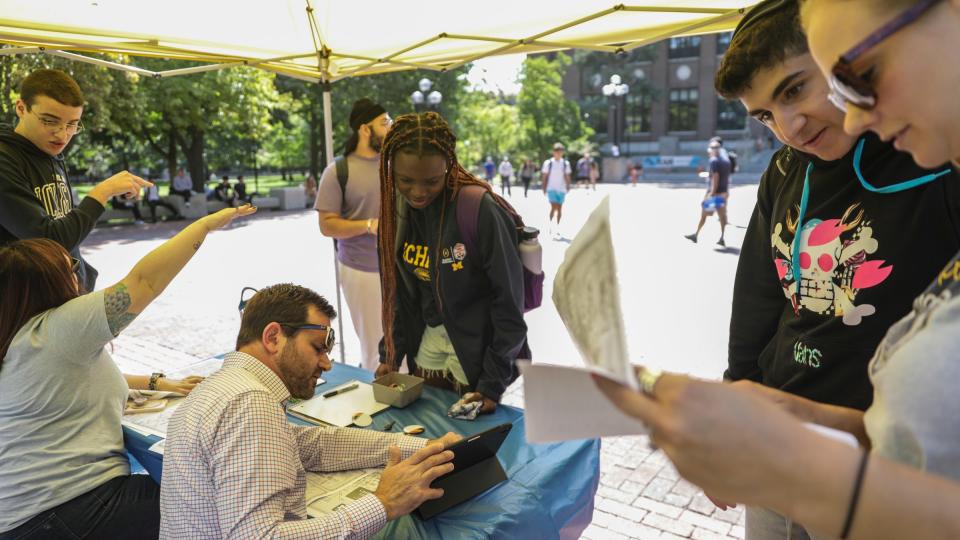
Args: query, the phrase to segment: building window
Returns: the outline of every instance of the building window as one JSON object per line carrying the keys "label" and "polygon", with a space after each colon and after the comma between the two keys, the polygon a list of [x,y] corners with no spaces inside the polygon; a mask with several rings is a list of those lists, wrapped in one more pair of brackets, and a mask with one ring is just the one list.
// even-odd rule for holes
{"label": "building window", "polygon": [[717,116],[717,130],[743,130],[746,126],[746,110],[738,99],[730,101],[718,97]]}
{"label": "building window", "polygon": [[627,94],[625,102],[625,128],[626,133],[631,134],[649,133],[651,131],[650,124],[651,101],[650,94],[646,93],[640,94]]}
{"label": "building window", "polygon": [[668,58],[679,58],[698,57],[700,53],[701,36],[691,36],[689,37],[683,37],[671,38],[669,41],[669,47]]}
{"label": "building window", "polygon": [[685,89],[674,89],[669,91],[669,131],[696,131],[697,127],[697,120],[699,93],[696,88],[689,88]]}
{"label": "building window", "polygon": [[717,35],[717,54],[721,55],[725,53],[729,47],[732,38],[733,32],[725,32]]}

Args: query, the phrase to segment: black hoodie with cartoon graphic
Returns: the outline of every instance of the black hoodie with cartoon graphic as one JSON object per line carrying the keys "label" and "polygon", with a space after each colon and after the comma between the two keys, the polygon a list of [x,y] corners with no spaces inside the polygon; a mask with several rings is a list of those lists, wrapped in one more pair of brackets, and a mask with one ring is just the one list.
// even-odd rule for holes
{"label": "black hoodie with cartoon graphic", "polygon": [[38,238],[48,238],[60,243],[73,257],[82,261],[77,272],[80,283],[86,291],[93,291],[98,272],[81,257],[79,247],[95,225],[105,208],[92,197],[86,197],[75,207],[73,203],[72,194],[62,154],[54,157],[44,152],[27,139],[17,133],[9,126],[0,126],[0,245],[5,245],[19,239]]}
{"label": "black hoodie with cartoon graphic", "polygon": [[[910,311],[913,300],[960,248],[960,177],[952,171],[930,183],[896,193],[882,194],[864,189],[853,168],[855,149],[842,158],[828,163],[785,146],[775,154],[759,185],[756,205],[746,233],[736,275],[730,333],[727,379],[748,379],[820,402],[866,410],[874,395],[867,374],[867,365],[888,328]],[[907,155],[869,134],[863,136],[862,175],[868,183],[881,188],[951,168],[947,165],[931,171],[922,169]],[[793,248],[804,178],[810,164],[809,203],[801,225],[801,245],[798,253],[800,278],[799,291],[793,273]]]}

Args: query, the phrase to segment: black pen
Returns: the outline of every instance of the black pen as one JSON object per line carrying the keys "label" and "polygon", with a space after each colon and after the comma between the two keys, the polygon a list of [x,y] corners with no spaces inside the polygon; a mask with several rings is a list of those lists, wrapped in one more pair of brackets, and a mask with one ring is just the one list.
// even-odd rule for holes
{"label": "black pen", "polygon": [[323,394],[322,397],[327,398],[335,396],[358,388],[358,383],[355,383],[348,386],[333,390]]}

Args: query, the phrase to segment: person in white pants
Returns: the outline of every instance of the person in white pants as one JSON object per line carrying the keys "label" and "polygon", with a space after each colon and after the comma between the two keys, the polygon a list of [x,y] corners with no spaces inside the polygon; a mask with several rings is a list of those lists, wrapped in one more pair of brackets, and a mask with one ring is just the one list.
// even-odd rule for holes
{"label": "person in white pants", "polygon": [[331,163],[322,174],[314,207],[318,211],[321,234],[336,239],[340,283],[361,347],[360,366],[373,372],[379,365],[378,346],[382,336],[380,281],[377,248],[380,206],[379,154],[383,138],[393,122],[382,106],[364,97],[355,102],[349,118],[352,132],[346,144],[344,160],[347,166],[346,175],[343,180],[339,179],[336,163]]}

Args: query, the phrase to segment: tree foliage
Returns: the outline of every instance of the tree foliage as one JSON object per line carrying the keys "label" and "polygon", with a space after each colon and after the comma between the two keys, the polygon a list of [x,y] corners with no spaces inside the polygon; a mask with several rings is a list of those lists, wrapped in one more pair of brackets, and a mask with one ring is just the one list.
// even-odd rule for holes
{"label": "tree foliage", "polygon": [[519,144],[521,151],[533,157],[543,157],[549,154],[552,143],[562,142],[569,148],[582,148],[593,134],[593,130],[583,122],[577,103],[565,97],[561,86],[562,75],[571,62],[570,58],[564,54],[556,54],[551,57],[547,55],[528,56],[524,61],[520,76],[522,87],[517,98],[517,105],[521,129]]}
{"label": "tree foliage", "polygon": [[458,157],[461,163],[468,167],[482,162],[486,156],[492,156],[497,163],[505,155],[513,155],[517,152],[520,136],[520,123],[518,110],[515,105],[508,103],[494,95],[481,92],[473,92],[466,95],[463,100],[456,130],[458,137]]}

